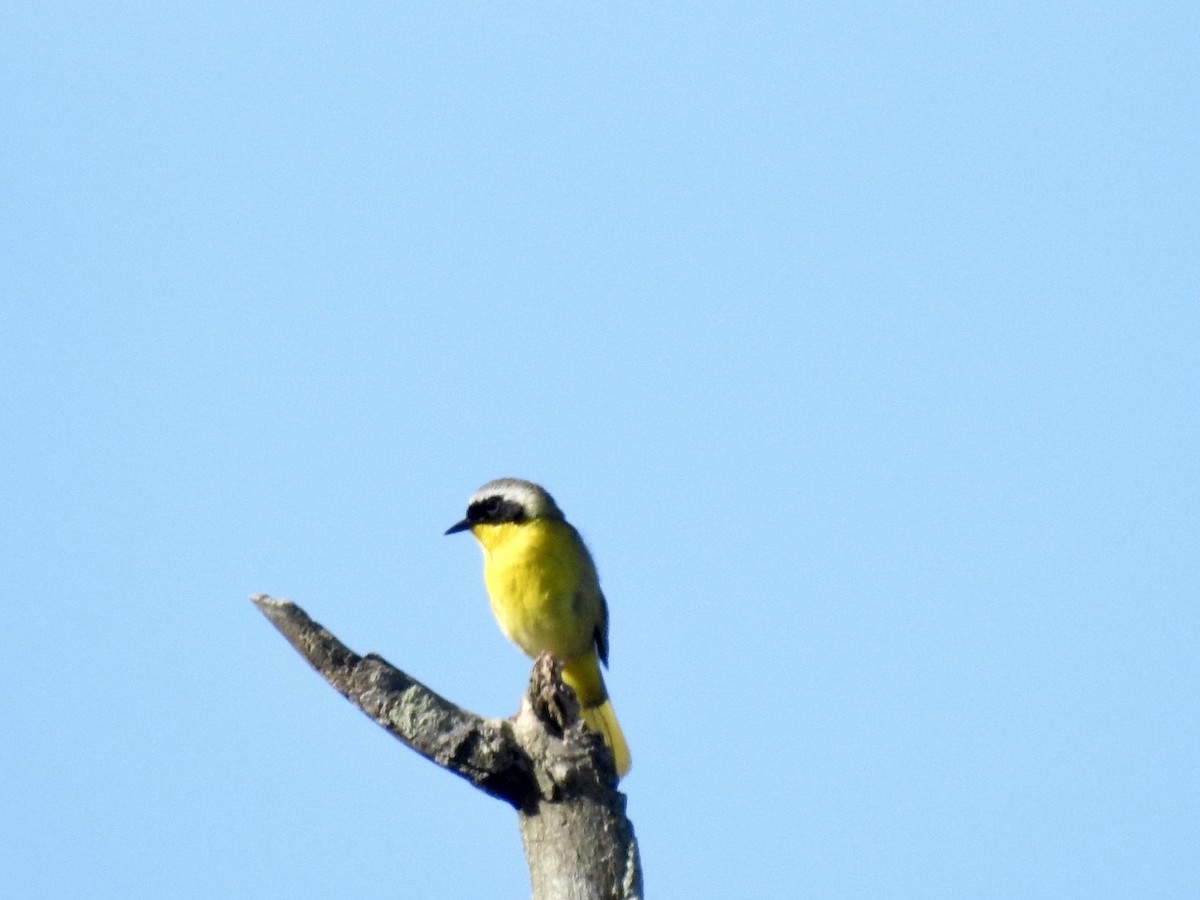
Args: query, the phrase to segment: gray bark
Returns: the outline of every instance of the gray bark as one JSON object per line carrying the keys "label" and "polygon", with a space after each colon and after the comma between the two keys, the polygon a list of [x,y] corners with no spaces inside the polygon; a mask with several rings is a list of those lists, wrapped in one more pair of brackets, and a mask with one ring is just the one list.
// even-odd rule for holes
{"label": "gray bark", "polygon": [[456,706],[375,654],[359,657],[292,602],[257,594],[251,601],[329,684],[396,738],[427,758],[515,808],[531,879],[533,900],[630,900],[642,897],[641,868],[633,828],[625,813],[625,796],[619,792],[612,757],[601,738],[580,725],[574,694],[561,682],[561,667],[548,655],[536,662],[518,714],[511,720],[487,719]]}

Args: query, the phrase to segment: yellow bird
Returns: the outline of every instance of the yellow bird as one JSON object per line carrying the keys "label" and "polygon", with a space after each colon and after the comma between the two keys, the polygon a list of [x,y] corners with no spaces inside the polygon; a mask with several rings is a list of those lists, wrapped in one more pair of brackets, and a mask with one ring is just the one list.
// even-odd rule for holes
{"label": "yellow bird", "polygon": [[630,770],[631,757],[604,684],[600,664],[608,665],[608,612],[593,560],[582,538],[543,488],[528,481],[506,478],[485,483],[469,498],[466,518],[452,526],[445,534],[470,530],[484,551],[484,579],[493,612],[503,634],[533,659],[547,651],[563,664],[562,680],[575,691],[585,724],[602,735],[612,752],[619,778]]}

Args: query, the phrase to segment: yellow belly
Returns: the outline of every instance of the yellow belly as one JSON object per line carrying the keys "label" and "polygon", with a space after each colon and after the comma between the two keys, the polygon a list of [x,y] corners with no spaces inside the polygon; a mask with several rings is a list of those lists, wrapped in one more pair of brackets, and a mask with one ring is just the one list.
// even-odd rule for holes
{"label": "yellow belly", "polygon": [[493,612],[503,633],[533,658],[546,651],[565,661],[591,650],[600,616],[599,588],[585,549],[569,525],[551,520],[536,520],[520,524],[478,525],[472,529],[483,548],[485,581]]}

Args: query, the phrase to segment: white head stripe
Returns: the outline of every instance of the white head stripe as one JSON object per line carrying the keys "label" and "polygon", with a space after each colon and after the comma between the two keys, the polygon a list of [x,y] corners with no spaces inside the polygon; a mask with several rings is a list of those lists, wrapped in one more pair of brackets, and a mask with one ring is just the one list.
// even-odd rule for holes
{"label": "white head stripe", "polygon": [[562,514],[550,494],[538,485],[525,480],[510,478],[501,478],[489,482],[478,489],[469,499],[468,505],[496,496],[519,504],[530,518],[547,517],[561,518]]}

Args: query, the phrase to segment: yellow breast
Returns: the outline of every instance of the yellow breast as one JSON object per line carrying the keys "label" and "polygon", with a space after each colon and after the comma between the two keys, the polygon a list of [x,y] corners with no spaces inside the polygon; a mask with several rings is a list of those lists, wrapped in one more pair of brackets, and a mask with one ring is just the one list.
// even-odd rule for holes
{"label": "yellow breast", "polygon": [[581,541],[569,525],[558,520],[535,519],[524,523],[480,524],[471,528],[484,551],[484,577],[493,612],[503,633],[533,658],[546,650],[563,660],[590,651],[600,614],[599,589],[593,566]]}

